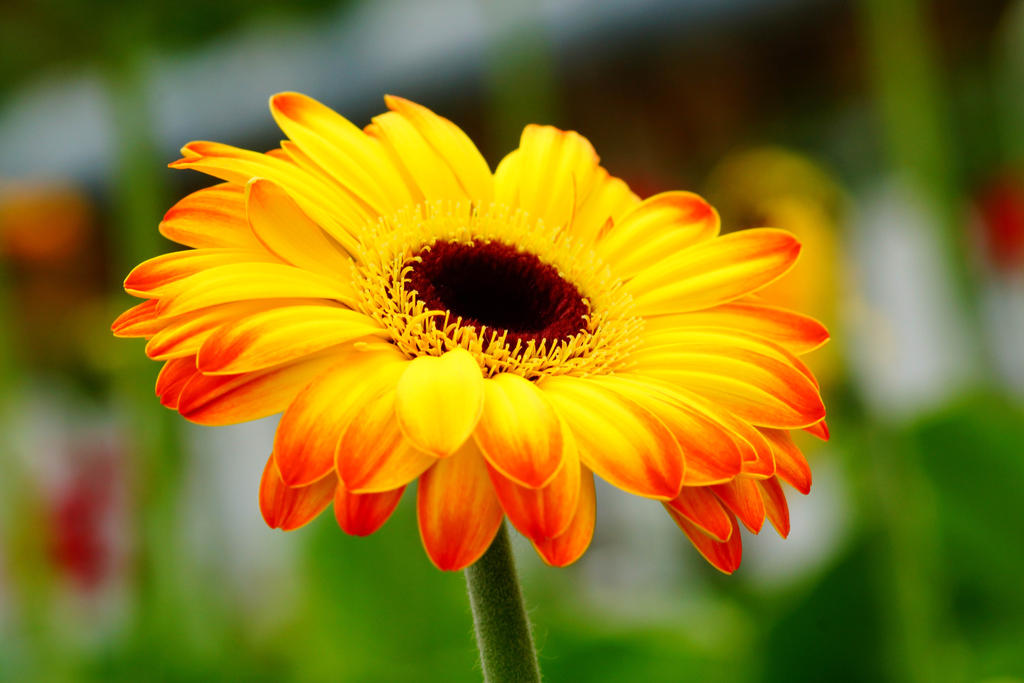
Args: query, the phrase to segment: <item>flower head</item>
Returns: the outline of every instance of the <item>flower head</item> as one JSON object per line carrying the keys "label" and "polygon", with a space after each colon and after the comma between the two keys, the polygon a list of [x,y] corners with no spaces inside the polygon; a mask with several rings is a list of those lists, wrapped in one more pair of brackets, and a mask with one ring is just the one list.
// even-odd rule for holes
{"label": "flower head", "polygon": [[589,142],[577,133],[531,124],[493,173],[468,137],[451,122],[404,98],[386,97],[388,109],[363,130],[307,96],[286,92],[271,98],[271,112],[289,139],[265,155],[211,142],[190,142],[172,167],[196,169],[226,181],[181,199],[159,225],[163,235],[192,249],[149,259],[127,276],[126,291],[145,300],[113,323],[116,335],[147,337],[146,354],[165,363],[156,385],[162,403],[201,425],[231,424],[283,412],[258,495],[264,518],[272,528],[297,529],[332,504],[341,529],[360,536],[374,532],[388,519],[407,485],[416,480],[420,533],[428,556],[441,569],[460,569],[480,558],[506,516],[549,564],[561,566],[579,559],[591,540],[595,516],[594,474],[629,493],[660,502],[709,562],[728,573],[740,564],[740,521],[756,534],[766,517],[786,536],[789,516],[780,480],[807,493],[810,471],[787,430],[806,429],[825,437],[824,410],[816,382],[798,356],[824,343],[828,334],[816,320],[758,302],[752,293],[783,275],[796,261],[800,246],[788,232],[764,228],[720,236],[718,214],[692,192],[667,192],[643,201],[603,168]]}

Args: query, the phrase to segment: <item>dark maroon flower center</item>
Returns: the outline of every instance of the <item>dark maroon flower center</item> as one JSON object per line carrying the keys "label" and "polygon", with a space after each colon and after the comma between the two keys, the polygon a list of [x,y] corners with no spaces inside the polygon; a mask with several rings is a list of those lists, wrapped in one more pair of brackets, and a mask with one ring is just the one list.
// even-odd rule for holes
{"label": "dark maroon flower center", "polygon": [[412,261],[407,283],[429,310],[448,310],[454,318],[461,317],[465,325],[497,331],[507,331],[507,342],[512,348],[519,339],[524,344],[532,340],[539,344],[543,339],[550,343],[565,340],[585,329],[588,307],[578,289],[560,276],[557,270],[531,254],[498,242],[484,242],[471,245],[457,242],[437,242],[419,253],[420,260]]}

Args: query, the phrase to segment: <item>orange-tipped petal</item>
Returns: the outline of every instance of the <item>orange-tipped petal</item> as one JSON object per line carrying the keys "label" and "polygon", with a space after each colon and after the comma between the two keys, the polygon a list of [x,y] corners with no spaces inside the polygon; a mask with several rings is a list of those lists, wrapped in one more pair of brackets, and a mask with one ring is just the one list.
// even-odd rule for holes
{"label": "orange-tipped petal", "polygon": [[593,474],[585,467],[581,467],[581,480],[576,512],[567,530],[553,538],[536,538],[532,539],[535,550],[548,565],[559,567],[568,566],[580,558],[589,546],[592,539],[596,515],[596,500]]}
{"label": "orange-tipped petal", "polygon": [[518,375],[500,374],[484,381],[484,407],[474,434],[480,448],[490,464],[502,474],[521,486],[540,489],[552,480],[562,464],[563,443],[562,426],[557,415],[542,391],[533,383]]}
{"label": "orange-tipped petal", "polygon": [[527,488],[505,477],[493,467],[489,465],[489,473],[500,502],[511,523],[523,534],[529,538],[536,539],[555,537],[565,532],[576,514],[580,492],[580,464],[574,441],[569,437],[565,441],[564,463],[552,481],[542,488]]}
{"label": "orange-tipped petal", "polygon": [[783,308],[746,301],[737,301],[712,308],[673,315],[656,316],[648,319],[645,328],[646,332],[700,328],[731,330],[741,330],[777,344],[795,354],[807,353],[823,345],[830,338],[827,329],[815,319]]}
{"label": "orange-tipped petal", "polygon": [[659,381],[630,373],[620,373],[614,375],[590,378],[594,382],[611,387],[633,400],[652,413],[666,425],[679,445],[684,459],[684,486],[701,486],[729,481],[742,471],[744,454],[749,450],[742,441],[736,439],[735,433],[721,422],[698,408],[699,404],[683,396],[673,387]]}
{"label": "orange-tipped petal", "polygon": [[503,520],[503,511],[489,479],[486,463],[473,441],[467,441],[463,448],[450,457],[441,460],[420,477],[417,501],[418,520],[421,537],[428,556],[439,569],[449,571],[462,569],[476,561],[489,547]]}
{"label": "orange-tipped petal", "polygon": [[148,338],[160,331],[166,323],[157,317],[157,310],[158,300],[150,299],[134,306],[122,313],[111,325],[111,329],[115,336],[124,338],[141,337]]}
{"label": "orange-tipped petal", "polygon": [[731,518],[709,487],[699,486],[684,486],[678,497],[665,503],[666,507],[670,508],[714,539],[720,542],[725,542],[729,540],[733,530]]}
{"label": "orange-tipped petal", "polygon": [[436,458],[413,447],[401,432],[395,417],[395,389],[390,390],[375,397],[366,398],[347,426],[338,445],[336,465],[339,478],[349,490],[361,493],[380,492],[394,489],[405,485],[420,475],[435,462]]}
{"label": "orange-tipped petal", "polygon": [[254,263],[280,263],[279,259],[269,253],[230,248],[208,248],[177,251],[163,254],[145,261],[133,269],[124,281],[125,291],[134,296],[153,298],[159,298],[175,294],[180,290],[175,284],[193,275],[219,266]]}
{"label": "orange-tipped petal", "polygon": [[173,410],[177,411],[182,391],[192,378],[199,375],[196,365],[195,357],[178,358],[167,361],[161,369],[157,377],[155,391],[162,405]]}
{"label": "orange-tipped petal", "polygon": [[224,183],[196,191],[177,202],[165,215],[159,226],[160,233],[166,238],[183,245],[196,248],[239,248],[260,252],[264,250],[249,228],[245,211],[244,185],[235,183]]}
{"label": "orange-tipped petal", "polygon": [[715,306],[752,293],[780,277],[794,265],[800,250],[800,243],[789,232],[768,228],[739,231],[696,245],[646,268],[624,285],[625,290],[633,296],[636,313],[645,316],[687,312]]}
{"label": "orange-tipped petal", "polygon": [[830,432],[827,424],[825,420],[823,420],[803,430],[823,441],[828,441],[830,437]]}
{"label": "orange-tipped petal", "polygon": [[205,341],[220,327],[233,325],[239,319],[270,308],[293,305],[304,300],[273,299],[269,300],[239,301],[203,308],[176,316],[160,318],[163,328],[150,338],[146,346],[146,353],[150,358],[161,360],[186,356],[196,356]]}
{"label": "orange-tipped petal", "polygon": [[351,283],[339,278],[333,279],[281,263],[250,263],[246,262],[223,265],[203,270],[173,283],[173,295],[161,300],[158,310],[161,316],[179,315],[205,307],[246,300],[290,298],[323,299],[338,301],[355,308],[357,299]]}
{"label": "orange-tipped petal", "polygon": [[414,446],[438,457],[445,457],[455,452],[472,434],[483,410],[484,396],[484,383],[479,364],[468,351],[458,348],[439,357],[420,356],[409,363],[398,383],[395,408],[399,426]]}
{"label": "orange-tipped petal", "polygon": [[287,191],[313,220],[322,227],[350,254],[358,253],[358,242],[350,226],[359,226],[378,216],[367,209],[329,178],[322,178],[303,170],[286,158],[270,154],[262,154],[219,143],[195,140],[182,148],[183,159],[171,163],[170,167],[194,169],[245,186],[253,177],[261,177],[272,181]]}
{"label": "orange-tipped petal", "polygon": [[788,505],[785,495],[777,478],[772,478],[756,482],[761,490],[768,519],[781,537],[786,538],[790,531],[790,521]]}
{"label": "orange-tipped petal", "polygon": [[806,427],[823,419],[825,411],[818,389],[798,368],[766,353],[738,347],[700,348],[678,350],[662,348],[642,349],[632,355],[635,373],[657,378],[682,386],[754,425],[785,429]]}
{"label": "orange-tipped petal", "polygon": [[540,385],[550,401],[570,429],[576,441],[581,461],[597,474],[614,485],[633,494],[663,500],[675,498],[681,489],[684,475],[684,464],[679,445],[667,427],[651,412],[617,391],[584,378],[561,375],[546,378]]}
{"label": "orange-tipped petal", "polygon": [[704,199],[690,192],[666,192],[646,199],[621,218],[599,242],[597,252],[611,267],[616,276],[627,279],[648,267],[691,246],[714,238],[718,233],[720,225],[718,214]]}
{"label": "orange-tipped petal", "polygon": [[214,426],[233,424],[261,418],[283,411],[306,385],[320,374],[339,361],[338,354],[325,354],[263,371],[236,375],[194,375],[183,388],[178,406],[179,413],[188,420],[200,424]]}
{"label": "orange-tipped petal", "polygon": [[329,302],[314,304],[286,306],[256,312],[214,331],[203,343],[198,353],[198,365],[205,374],[234,374],[261,370],[300,359],[328,348],[338,346],[362,337],[373,336],[383,337],[386,333],[373,319],[363,314]]}
{"label": "orange-tipped petal", "polygon": [[726,507],[734,513],[752,533],[758,533],[763,525],[766,513],[765,505],[758,482],[753,478],[741,476],[725,484],[715,485],[710,487]]}
{"label": "orange-tipped petal", "polygon": [[296,529],[310,522],[330,504],[335,495],[336,481],[332,475],[308,486],[296,488],[287,487],[281,479],[271,456],[268,460],[264,470],[259,489],[259,505],[263,517],[269,528],[287,531]]}
{"label": "orange-tipped petal", "polygon": [[783,430],[763,429],[761,431],[771,444],[776,465],[776,472],[778,477],[795,488],[799,492],[806,495],[810,491],[812,479],[809,465],[805,457],[798,447],[794,444],[789,433]]}
{"label": "orange-tipped petal", "polygon": [[377,531],[389,518],[396,508],[404,491],[404,487],[379,493],[361,494],[351,493],[339,482],[336,488],[334,498],[334,512],[338,525],[345,533],[356,536],[367,536]]}
{"label": "orange-tipped petal", "polygon": [[335,468],[336,450],[342,434],[366,398],[394,388],[405,362],[405,357],[393,348],[377,351],[362,351],[352,350],[339,357],[336,365],[325,371],[300,392],[287,407],[276,430],[274,452],[278,467],[284,481],[292,486],[304,485],[319,479]]}
{"label": "orange-tipped petal", "polygon": [[733,515],[729,513],[732,530],[728,541],[724,542],[715,541],[698,527],[673,509],[667,508],[671,517],[684,532],[695,547],[710,564],[720,571],[726,574],[731,574],[739,567],[742,557],[742,543],[738,523]]}
{"label": "orange-tipped petal", "polygon": [[[285,92],[274,95],[270,101],[270,109],[275,120],[303,154],[349,192],[381,215],[390,215],[399,208],[413,202],[413,198],[382,144],[337,113],[314,99],[299,93]],[[289,155],[294,157],[294,150],[283,144]]]}

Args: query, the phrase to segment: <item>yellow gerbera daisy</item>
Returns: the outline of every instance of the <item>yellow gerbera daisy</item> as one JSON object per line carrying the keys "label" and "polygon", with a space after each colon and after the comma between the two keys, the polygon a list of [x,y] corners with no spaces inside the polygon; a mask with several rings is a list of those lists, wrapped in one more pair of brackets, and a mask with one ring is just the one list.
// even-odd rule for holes
{"label": "yellow gerbera daisy", "polygon": [[667,192],[642,201],[603,167],[588,140],[576,133],[531,124],[493,174],[471,140],[453,123],[408,100],[386,97],[388,109],[363,130],[309,97],[287,92],[271,98],[271,113],[289,139],[265,155],[211,142],[190,142],[172,167],[200,170],[226,182],[188,195],[166,214],[161,234],[190,248],[143,262],[127,276],[126,292],[147,299],[114,322],[115,334],[148,338],[147,355],[166,362],[156,384],[161,402],[196,423],[222,426],[283,412],[258,498],[269,526],[294,530],[333,504],[338,524],[349,534],[368,535],[385,523],[408,484],[417,479],[418,526],[429,558],[442,570],[462,569],[483,555],[506,516],[550,565],[565,566],[580,557],[590,543],[595,519],[594,473],[626,492],[661,502],[702,554],[721,571],[732,572],[740,562],[739,521],[756,534],[766,516],[785,537],[789,518],[780,479],[806,493],[810,469],[786,430],[803,429],[827,436],[818,385],[798,356],[824,343],[828,333],[812,318],[759,303],[751,294],[788,271],[801,249],[791,234],[766,227],[720,236],[717,212],[692,192]]}

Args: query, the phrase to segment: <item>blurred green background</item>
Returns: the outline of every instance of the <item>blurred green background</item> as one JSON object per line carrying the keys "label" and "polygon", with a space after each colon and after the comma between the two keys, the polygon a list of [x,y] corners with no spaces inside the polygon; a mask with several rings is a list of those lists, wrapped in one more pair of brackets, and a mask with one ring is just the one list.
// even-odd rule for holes
{"label": "blurred green background", "polygon": [[744,538],[744,564],[732,578],[710,569],[657,506],[600,487],[597,533],[588,555],[565,571],[546,568],[520,538],[514,538],[545,677],[552,681],[1024,681],[1024,181],[1024,3],[1001,0],[593,0],[393,0],[302,3],[283,8],[268,2],[133,3],[120,0],[6,0],[0,7],[0,426],[0,680],[21,681],[474,681],[480,678],[462,575],[435,571],[420,547],[410,495],[382,531],[366,540],[346,537],[328,515],[290,535],[264,528],[255,495],[276,422],[271,419],[228,428],[199,428],[160,408],[151,391],[158,364],[145,360],[141,343],[112,339],[108,323],[131,302],[118,286],[131,265],[170,248],[155,227],[175,199],[211,180],[164,167],[189,139],[211,139],[263,150],[281,138],[265,107],[277,90],[306,91],[361,124],[382,109],[385,91],[416,99],[462,125],[495,165],[527,122],[551,123],[589,136],[609,169],[645,196],[676,187],[703,192],[721,209],[727,230],[770,224],[797,232],[807,247],[794,274],[764,296],[816,314],[833,330],[833,343],[808,358],[825,386],[832,441],[805,443],[816,481],[808,498],[791,492],[794,531],[785,543],[770,531]]}

